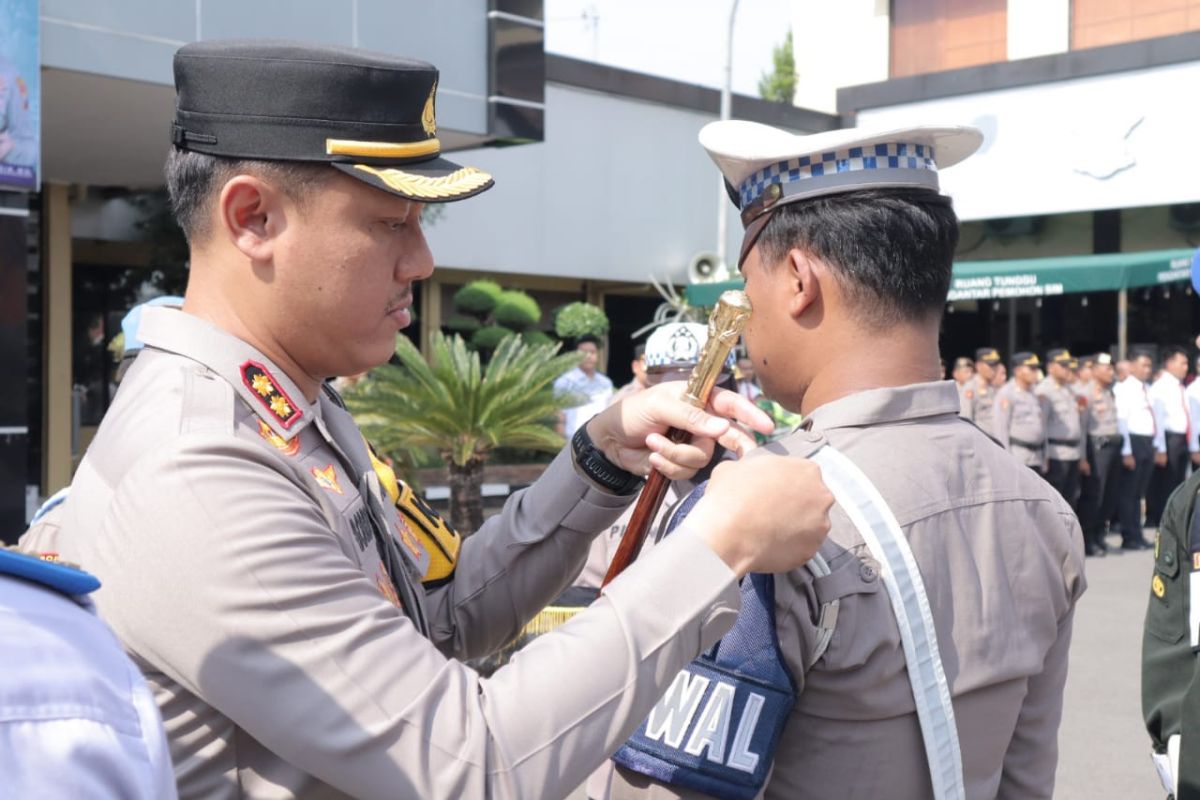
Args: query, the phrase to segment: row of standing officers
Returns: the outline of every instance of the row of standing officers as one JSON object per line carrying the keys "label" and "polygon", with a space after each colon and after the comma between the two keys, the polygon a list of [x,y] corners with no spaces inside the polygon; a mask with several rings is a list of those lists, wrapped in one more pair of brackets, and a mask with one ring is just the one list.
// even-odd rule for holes
{"label": "row of standing officers", "polygon": [[1066,348],[1048,350],[1044,362],[1033,352],[1016,352],[1010,360],[1012,378],[998,387],[995,371],[1003,366],[998,350],[986,346],[976,351],[973,376],[963,375],[961,358],[956,368],[962,415],[999,441],[1023,463],[1043,475],[1063,496],[1080,517],[1087,555],[1103,555],[1109,551],[1105,541],[1111,522],[1122,536],[1121,550],[1139,550],[1153,546],[1143,538],[1142,527],[1156,527],[1169,493],[1186,478],[1189,463],[1200,463],[1200,448],[1192,421],[1200,411],[1200,381],[1185,387],[1189,355],[1182,347],[1165,348],[1157,377],[1151,353],[1135,351],[1127,362],[1115,362],[1107,352],[1077,360]]}

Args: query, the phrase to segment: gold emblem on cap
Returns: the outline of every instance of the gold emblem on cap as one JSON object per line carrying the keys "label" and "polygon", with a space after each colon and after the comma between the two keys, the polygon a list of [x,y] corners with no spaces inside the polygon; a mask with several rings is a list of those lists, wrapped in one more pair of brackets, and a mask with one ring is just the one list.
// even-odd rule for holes
{"label": "gold emblem on cap", "polygon": [[437,85],[436,79],[428,97],[423,110],[421,120],[425,133],[430,137],[436,136],[435,103],[435,97]]}
{"label": "gold emblem on cap", "polygon": [[403,158],[436,155],[440,154],[440,142],[436,137],[418,142],[396,143],[330,139],[326,139],[326,153],[330,155],[342,155],[375,158]]}

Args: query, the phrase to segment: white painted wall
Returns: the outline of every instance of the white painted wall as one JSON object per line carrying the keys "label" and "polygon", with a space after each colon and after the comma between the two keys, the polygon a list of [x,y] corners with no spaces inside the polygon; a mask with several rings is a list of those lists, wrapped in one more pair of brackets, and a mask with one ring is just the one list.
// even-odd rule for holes
{"label": "white painted wall", "polygon": [[[426,233],[438,266],[478,270],[646,283],[651,275],[685,283],[685,268],[694,253],[715,250],[717,170],[697,142],[697,133],[714,115],[555,84],[546,85],[546,142],[515,147],[464,151],[451,154],[456,161],[485,169],[495,175],[496,187],[478,197],[450,204]],[[728,253],[737,254],[743,231],[732,204],[728,205]]]}
{"label": "white painted wall", "polygon": [[1171,204],[1200,201],[1200,160],[1192,156],[1196,131],[1200,129],[1200,104],[1186,101],[1200,84],[1200,63],[1195,62],[860,111],[859,124],[901,125],[940,123],[974,124],[986,133],[982,152],[942,174],[942,187],[953,196],[960,216],[965,220]]}
{"label": "white painted wall", "polygon": [[794,101],[797,106],[836,114],[836,92],[838,88],[887,80],[889,72],[889,0],[792,0],[793,47],[798,77]]}
{"label": "white painted wall", "polygon": [[1068,51],[1070,43],[1071,0],[1007,0],[1007,53],[1009,61]]}

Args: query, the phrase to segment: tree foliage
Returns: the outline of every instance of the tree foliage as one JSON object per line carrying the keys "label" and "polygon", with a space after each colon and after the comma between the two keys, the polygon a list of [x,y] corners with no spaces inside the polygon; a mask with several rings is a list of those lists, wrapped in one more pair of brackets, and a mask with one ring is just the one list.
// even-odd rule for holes
{"label": "tree foliage", "polygon": [[773,48],[773,72],[762,74],[758,86],[760,97],[768,101],[792,104],[794,100],[797,78],[793,49],[793,32],[789,30],[782,44]]}
{"label": "tree foliage", "polygon": [[[461,337],[434,333],[428,360],[403,336],[397,338],[396,355],[399,365],[385,364],[346,394],[346,403],[370,441],[386,455],[400,455],[419,450],[437,452],[451,472],[451,524],[464,533],[474,531],[482,522],[482,465],[497,447],[557,452],[565,442],[554,428],[557,413],[576,399],[553,393],[553,380],[580,363],[577,353],[557,355],[558,345],[527,345],[520,336],[509,335],[500,342],[485,368],[478,353],[471,351]],[[465,492],[455,492],[456,482],[466,482]]]}
{"label": "tree foliage", "polygon": [[561,339],[571,339],[589,335],[600,337],[609,331],[609,321],[604,311],[596,305],[584,302],[573,302],[559,309],[555,317],[555,332]]}

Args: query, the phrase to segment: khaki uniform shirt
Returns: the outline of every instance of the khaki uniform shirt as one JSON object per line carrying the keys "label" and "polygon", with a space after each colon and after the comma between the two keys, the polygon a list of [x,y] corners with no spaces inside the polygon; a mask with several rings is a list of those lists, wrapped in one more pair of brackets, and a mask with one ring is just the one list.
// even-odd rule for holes
{"label": "khaki uniform shirt", "polygon": [[[985,435],[956,417],[959,409],[953,385],[942,382],[860,392],[818,408],[810,415],[811,427],[765,449],[802,457],[813,453],[826,438],[865,472],[889,505],[911,547],[927,591],[943,664],[953,699],[968,798],[1048,798],[1052,796],[1057,758],[1057,742],[1074,608],[1085,587],[1082,539],[1076,518],[1062,498],[1038,476],[1022,467]],[[781,738],[764,797],[774,800],[825,800],[847,798],[929,800],[932,790],[902,646],[887,591],[859,533],[840,507],[834,506],[830,536],[821,549],[833,573],[817,580],[803,569],[776,578],[776,611],[779,640],[799,694]],[[816,623],[822,603],[840,599],[836,629],[827,652],[809,669],[806,665],[819,635]],[[694,796],[645,785],[645,781],[620,770],[614,798]]]}
{"label": "khaki uniform shirt", "polygon": [[1086,428],[1086,415],[1082,408],[1076,392],[1071,385],[1061,385],[1051,377],[1046,377],[1035,387],[1035,394],[1045,400],[1044,406],[1046,413],[1045,423],[1047,444],[1047,457],[1058,461],[1077,461],[1084,457],[1085,451],[1083,432]]}
{"label": "khaki uniform shirt", "polygon": [[1005,447],[1023,464],[1038,469],[1043,469],[1046,456],[1046,429],[1047,401],[1035,394],[1033,390],[1026,391],[1019,388],[1015,381],[1009,381],[996,395],[996,416],[995,437]]}
{"label": "khaki uniform shirt", "polygon": [[1116,436],[1118,432],[1115,398],[1111,386],[1104,387],[1097,381],[1093,380],[1084,387],[1088,399],[1087,432],[1089,436],[1101,437]]}
{"label": "khaki uniform shirt", "polygon": [[971,420],[988,434],[995,435],[994,405],[997,391],[989,382],[984,380],[979,375],[973,375],[964,385],[961,392],[961,416]]}
{"label": "khaki uniform shirt", "polygon": [[[146,342],[79,468],[53,545],[65,559],[84,564],[102,580],[97,608],[145,673],[164,719],[182,798],[521,798],[565,796],[636,727],[675,673],[731,626],[739,601],[733,572],[692,532],[637,563],[595,603],[556,633],[538,638],[514,663],[485,679],[454,659],[484,654],[505,643],[580,571],[593,533],[609,525],[630,501],[601,492],[576,473],[565,450],[538,481],[463,543],[453,581],[423,592],[416,574],[423,555],[392,508],[385,508],[361,437],[350,416],[326,395],[310,404],[287,377],[252,347],[182,311],[152,307],[143,314],[140,337]],[[408,554],[394,584],[382,564],[373,537],[382,523]],[[22,543],[29,549],[49,549],[36,530]]]}

